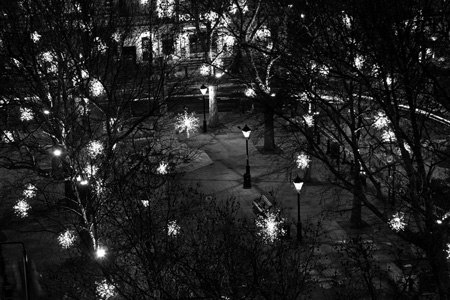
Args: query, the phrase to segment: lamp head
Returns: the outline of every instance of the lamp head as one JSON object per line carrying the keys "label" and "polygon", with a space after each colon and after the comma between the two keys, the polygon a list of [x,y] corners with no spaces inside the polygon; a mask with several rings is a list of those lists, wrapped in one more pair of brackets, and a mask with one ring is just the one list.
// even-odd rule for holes
{"label": "lamp head", "polygon": [[206,94],[208,89],[207,86],[206,87],[203,83],[202,86],[200,88],[201,93],[204,95]]}
{"label": "lamp head", "polygon": [[106,249],[104,247],[100,246],[98,246],[95,255],[96,253],[96,257],[100,259],[104,258],[106,255]]}
{"label": "lamp head", "polygon": [[294,186],[298,193],[299,192],[300,192],[302,188],[303,184],[304,183],[302,179],[297,175],[293,182]]}
{"label": "lamp head", "polygon": [[244,136],[244,137],[248,139],[250,135],[251,131],[251,130],[246,124],[243,129],[242,127],[242,132]]}
{"label": "lamp head", "polygon": [[62,154],[62,149],[58,147],[54,147],[53,150],[53,155],[57,157],[61,156]]}

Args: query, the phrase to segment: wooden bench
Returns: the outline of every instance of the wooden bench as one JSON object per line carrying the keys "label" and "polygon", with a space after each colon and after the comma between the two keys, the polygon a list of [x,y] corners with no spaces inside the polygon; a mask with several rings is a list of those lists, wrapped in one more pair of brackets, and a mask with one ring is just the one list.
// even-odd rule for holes
{"label": "wooden bench", "polygon": [[265,195],[261,195],[261,197],[253,201],[253,211],[258,215],[263,215],[263,216],[267,217],[267,212],[274,206],[267,196]]}

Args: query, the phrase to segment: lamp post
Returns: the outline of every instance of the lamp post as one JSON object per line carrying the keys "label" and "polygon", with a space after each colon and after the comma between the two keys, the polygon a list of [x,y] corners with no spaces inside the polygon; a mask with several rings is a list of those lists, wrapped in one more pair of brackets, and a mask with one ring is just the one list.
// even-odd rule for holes
{"label": "lamp post", "polygon": [[[3,242],[5,243],[0,243],[0,247],[4,246],[5,245],[20,245],[22,248],[22,260],[24,287],[25,285],[25,300],[29,300],[30,296],[29,280],[28,267],[28,261],[27,252],[25,246],[23,242]],[[4,268],[5,267],[3,264],[3,271],[5,271]]]}
{"label": "lamp post", "polygon": [[205,102],[205,95],[208,89],[203,83],[202,86],[200,88],[201,94],[202,92],[203,102],[203,132],[206,133],[207,131],[206,111]]}
{"label": "lamp post", "polygon": [[248,189],[251,188],[251,178],[250,171],[249,158],[248,145],[248,141],[250,136],[251,130],[246,124],[243,129],[242,127],[242,132],[244,136],[246,139],[246,156],[247,160],[246,167],[246,171],[244,175],[243,176],[244,182],[243,187],[244,189]]}
{"label": "lamp post", "polygon": [[[393,162],[393,157],[392,155],[388,155],[386,158],[388,165],[388,181],[390,181],[392,175],[392,187],[390,186],[390,182],[388,182],[388,200],[390,203],[394,201],[394,197],[393,184],[393,171],[391,175],[391,165]],[[391,196],[391,192],[392,194],[392,199]]]}
{"label": "lamp post", "polygon": [[298,208],[297,231],[297,240],[300,242],[302,242],[302,228],[300,212],[300,195],[303,184],[304,183],[301,178],[297,175],[293,182],[295,188],[297,192],[297,202]]}

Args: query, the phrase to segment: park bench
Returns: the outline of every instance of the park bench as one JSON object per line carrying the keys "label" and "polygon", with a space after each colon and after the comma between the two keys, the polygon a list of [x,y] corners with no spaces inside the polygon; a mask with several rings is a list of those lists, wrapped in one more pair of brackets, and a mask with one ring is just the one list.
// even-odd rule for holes
{"label": "park bench", "polygon": [[267,217],[267,212],[274,206],[267,196],[263,194],[260,198],[258,198],[253,201],[253,210],[256,215],[261,215],[265,217]]}

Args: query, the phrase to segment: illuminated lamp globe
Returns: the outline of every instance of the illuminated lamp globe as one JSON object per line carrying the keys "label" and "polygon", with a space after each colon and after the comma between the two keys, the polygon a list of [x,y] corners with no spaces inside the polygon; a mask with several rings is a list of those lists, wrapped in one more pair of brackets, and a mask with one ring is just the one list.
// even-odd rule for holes
{"label": "illuminated lamp globe", "polygon": [[297,175],[293,182],[295,188],[298,193],[300,193],[301,190],[304,182],[303,181],[298,175]]}
{"label": "illuminated lamp globe", "polygon": [[245,138],[247,139],[249,138],[251,133],[251,130],[246,124],[243,129],[242,127],[242,132]]}
{"label": "illuminated lamp globe", "polygon": [[204,95],[208,92],[207,91],[208,89],[203,83],[201,87],[200,86],[200,90],[203,96]]}

